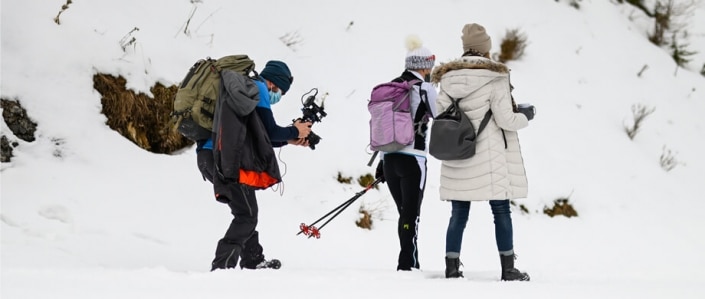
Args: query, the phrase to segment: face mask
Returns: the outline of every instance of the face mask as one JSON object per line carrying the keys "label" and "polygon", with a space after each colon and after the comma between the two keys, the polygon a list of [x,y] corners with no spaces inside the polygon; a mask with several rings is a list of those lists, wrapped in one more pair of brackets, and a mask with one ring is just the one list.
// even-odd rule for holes
{"label": "face mask", "polygon": [[282,95],[280,90],[277,92],[269,91],[270,103],[270,105],[273,105],[280,101]]}

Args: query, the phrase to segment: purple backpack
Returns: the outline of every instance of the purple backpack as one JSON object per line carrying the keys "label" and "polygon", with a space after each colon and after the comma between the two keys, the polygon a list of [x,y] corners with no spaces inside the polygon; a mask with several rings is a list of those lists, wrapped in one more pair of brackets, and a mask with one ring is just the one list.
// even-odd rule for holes
{"label": "purple backpack", "polygon": [[422,81],[416,80],[401,82],[387,82],[378,85],[373,88],[368,106],[371,117],[369,122],[370,126],[370,146],[373,151],[393,152],[401,149],[413,143],[415,138],[414,125],[414,119],[411,113],[410,97],[414,85]]}

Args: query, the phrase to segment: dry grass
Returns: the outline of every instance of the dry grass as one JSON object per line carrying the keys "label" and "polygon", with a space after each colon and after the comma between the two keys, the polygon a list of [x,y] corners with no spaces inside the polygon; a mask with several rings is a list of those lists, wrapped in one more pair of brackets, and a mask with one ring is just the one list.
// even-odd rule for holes
{"label": "dry grass", "polygon": [[356,220],[356,225],[361,228],[371,230],[373,222],[371,212],[367,211],[362,205],[359,210],[360,215],[360,219]]}
{"label": "dry grass", "polygon": [[36,139],[34,135],[36,131],[37,123],[35,122],[29,117],[27,112],[18,100],[11,100],[3,98],[0,101],[0,108],[2,108],[2,115],[3,119],[12,133],[18,138],[28,142],[32,142]]}
{"label": "dry grass", "polygon": [[[365,187],[369,186],[371,184],[375,181],[375,179],[374,175],[370,174],[366,174],[364,175],[359,177],[357,181],[360,186]],[[379,184],[374,186],[375,189],[378,189],[379,185]]]}
{"label": "dry grass", "polygon": [[577,217],[578,215],[577,211],[573,207],[569,202],[568,204],[568,198],[559,198],[554,201],[554,206],[550,208],[545,206],[544,210],[544,214],[548,215],[551,217],[562,215],[569,218],[572,217]]}
{"label": "dry grass", "polygon": [[337,181],[340,183],[347,184],[351,184],[352,180],[352,177],[343,177],[342,173],[340,172],[338,172]]}
{"label": "dry grass", "polygon": [[520,32],[519,29],[511,29],[506,32],[505,36],[502,41],[500,47],[500,52],[495,59],[503,63],[512,60],[516,60],[520,59],[523,55],[527,44],[527,39],[526,35]]}
{"label": "dry grass", "polygon": [[637,104],[633,104],[631,108],[633,115],[633,122],[631,126],[625,126],[625,131],[630,139],[632,141],[641,128],[642,124],[646,117],[653,113],[656,109],[639,103]]}
{"label": "dry grass", "polygon": [[12,145],[5,135],[1,135],[0,138],[0,161],[1,163],[5,163],[10,162],[12,157],[13,157],[13,147],[18,145],[15,141]]}
{"label": "dry grass", "polygon": [[669,171],[673,170],[676,166],[681,165],[685,165],[685,163],[680,162],[676,157],[676,153],[669,149],[664,145],[663,147],[663,151],[660,157],[660,164],[662,168],[663,169],[668,172]]}
{"label": "dry grass", "polygon": [[61,24],[60,17],[63,12],[68,9],[70,4],[72,4],[72,2],[71,0],[67,0],[65,4],[61,6],[61,9],[57,15],[54,19],[54,22],[58,25],[60,25]]}
{"label": "dry grass", "polygon": [[156,153],[171,153],[193,144],[193,142],[180,135],[170,124],[170,114],[173,108],[173,99],[178,87],[174,85],[170,88],[158,83],[150,89],[154,99],[143,93],[136,94],[132,91],[125,88],[126,82],[125,78],[104,74],[96,74],[93,78],[95,89],[101,94],[102,112],[108,119],[107,125],[145,150]]}
{"label": "dry grass", "polygon": [[517,204],[514,200],[510,200],[510,203],[511,205],[519,208],[522,214],[530,214],[530,212],[528,208],[523,204]]}

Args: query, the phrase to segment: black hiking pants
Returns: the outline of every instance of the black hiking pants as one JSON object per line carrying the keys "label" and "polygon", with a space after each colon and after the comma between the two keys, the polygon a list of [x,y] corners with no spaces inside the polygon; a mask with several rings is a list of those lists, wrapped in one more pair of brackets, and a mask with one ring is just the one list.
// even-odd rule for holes
{"label": "black hiking pants", "polygon": [[426,174],[427,166],[425,157],[420,157],[398,153],[389,153],[384,155],[384,176],[391,194],[394,199],[399,214],[398,225],[398,233],[400,248],[397,270],[411,270],[411,268],[419,268],[417,239],[418,237],[418,226],[421,206],[426,180]]}
{"label": "black hiking pants", "polygon": [[[228,185],[228,191],[226,196],[229,200],[228,205],[234,218],[231,223],[223,238],[219,240],[212,265],[211,271],[217,269],[236,268],[239,259],[239,263],[242,268],[255,269],[258,264],[264,261],[263,248],[259,242],[258,233],[256,227],[258,220],[258,208],[255,194],[255,190],[247,186],[233,183]],[[214,163],[212,151],[208,150],[200,150],[197,154],[197,161],[198,167],[205,179],[212,182],[214,171]]]}
{"label": "black hiking pants", "polygon": [[258,264],[264,260],[263,249],[259,242],[258,233],[256,230],[258,219],[258,207],[254,189],[248,186],[234,183],[228,185],[229,193],[227,198],[230,199],[228,206],[230,207],[233,218],[223,238],[218,241],[214,259],[212,263],[212,270],[218,269],[233,268],[237,266],[237,257],[240,257],[240,264],[241,268],[255,269]]}

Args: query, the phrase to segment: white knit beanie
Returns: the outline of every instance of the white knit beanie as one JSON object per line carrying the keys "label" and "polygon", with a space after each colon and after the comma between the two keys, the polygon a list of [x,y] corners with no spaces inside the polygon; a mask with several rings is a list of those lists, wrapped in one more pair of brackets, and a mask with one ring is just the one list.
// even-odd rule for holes
{"label": "white knit beanie", "polygon": [[433,69],[435,62],[435,55],[432,54],[430,50],[422,46],[422,42],[419,37],[415,35],[411,35],[406,38],[406,46],[408,50],[405,60],[405,65],[406,69],[412,70],[427,69]]}

